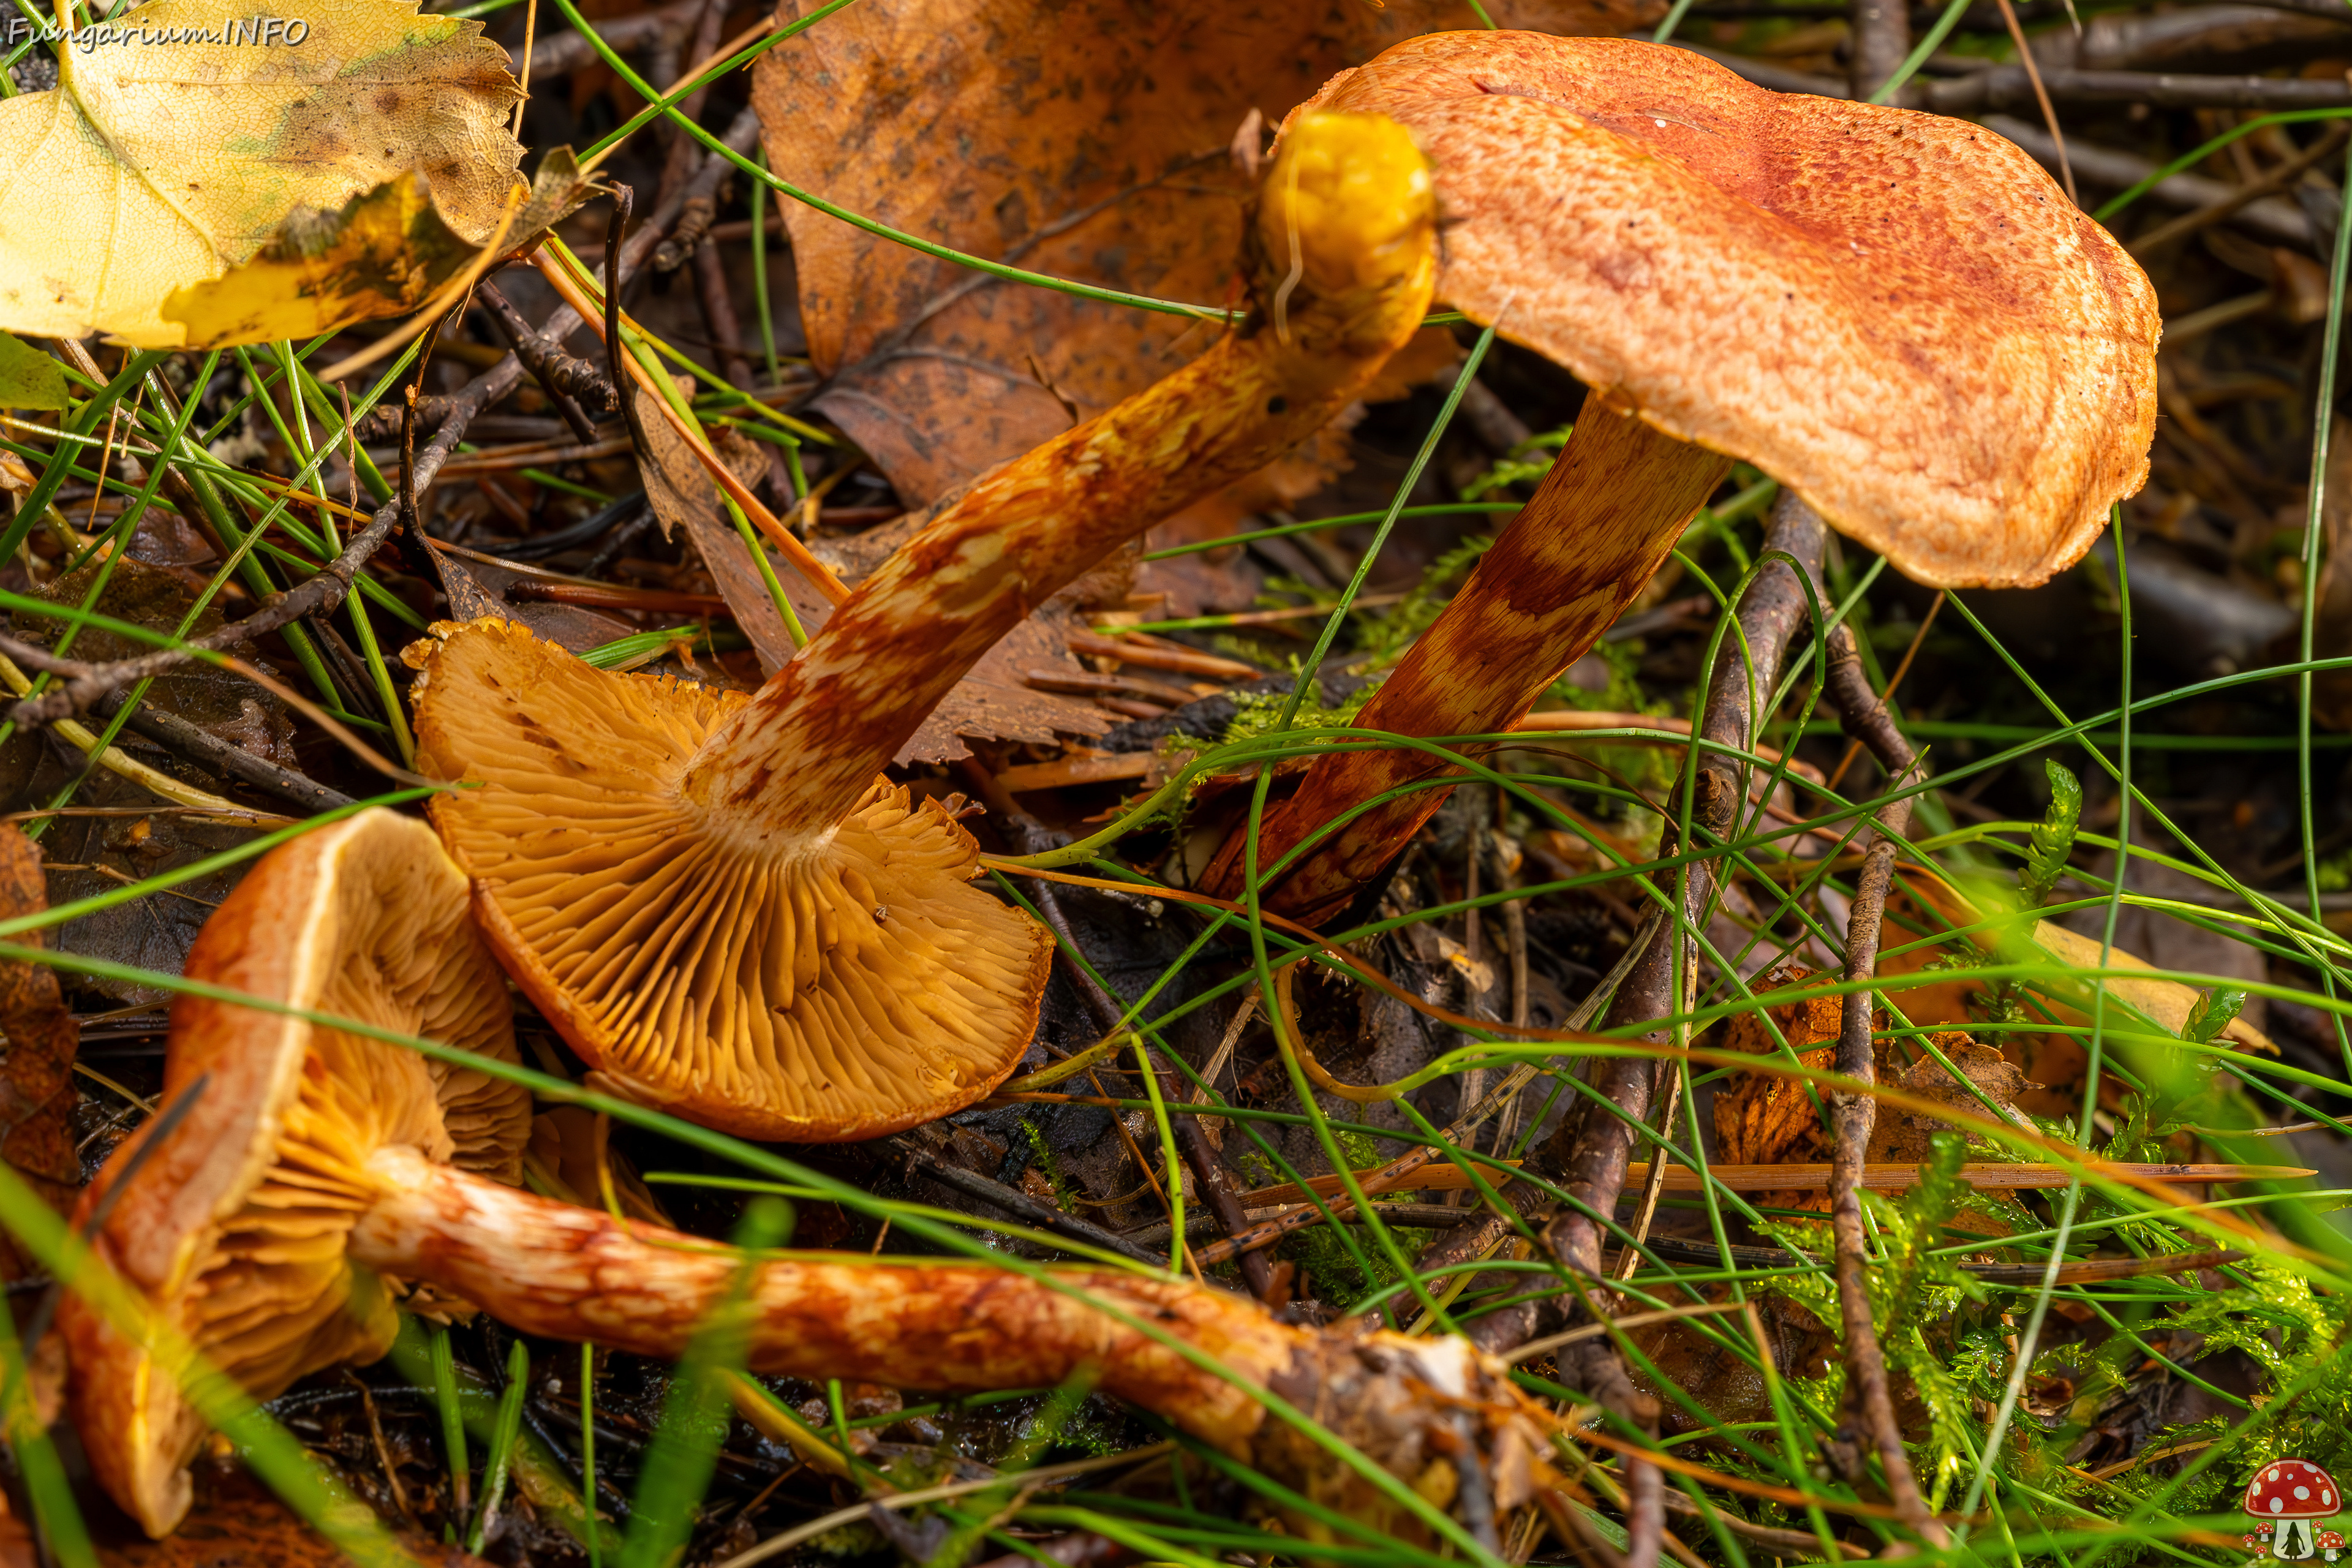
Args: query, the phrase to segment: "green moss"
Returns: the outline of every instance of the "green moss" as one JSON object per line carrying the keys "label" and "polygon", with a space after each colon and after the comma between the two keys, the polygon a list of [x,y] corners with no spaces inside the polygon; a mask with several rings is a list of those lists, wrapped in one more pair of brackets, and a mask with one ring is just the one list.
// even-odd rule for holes
{"label": "green moss", "polygon": [[1055,1193],[1058,1205],[1066,1212],[1074,1214],[1079,1212],[1077,1194],[1066,1178],[1055,1153],[1045,1138],[1043,1130],[1035,1121],[1024,1120],[1022,1123],[1023,1131],[1032,1149],[1035,1164],[1044,1172]]}

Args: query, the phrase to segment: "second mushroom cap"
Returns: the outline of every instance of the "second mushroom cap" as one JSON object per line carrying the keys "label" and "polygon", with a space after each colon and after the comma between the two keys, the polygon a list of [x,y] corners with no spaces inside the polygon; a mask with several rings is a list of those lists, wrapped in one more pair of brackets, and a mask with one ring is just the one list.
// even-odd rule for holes
{"label": "second mushroom cap", "polygon": [[1761,89],[1696,53],[1642,42],[1507,32],[1434,34],[1405,42],[1329,84],[1303,110],[1380,111],[1405,123],[1433,159],[1445,231],[1440,299],[1544,354],[1663,432],[1759,467],[1801,493],[1830,522],[1925,584],[1949,586],[2035,584],[2080,557],[2120,499],[2144,481],[2156,410],[2153,350],[2160,325],[2152,288],[2137,264],[2014,144],[1970,122],[1891,108]]}

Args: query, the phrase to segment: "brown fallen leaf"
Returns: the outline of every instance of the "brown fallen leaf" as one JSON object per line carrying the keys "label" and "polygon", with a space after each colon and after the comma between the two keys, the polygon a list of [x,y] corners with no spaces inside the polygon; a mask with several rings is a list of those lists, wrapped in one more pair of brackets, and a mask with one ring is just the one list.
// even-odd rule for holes
{"label": "brown fallen leaf", "polygon": [[[1023,672],[1041,668],[1084,673],[1066,642],[1066,615],[1051,604],[1015,627],[943,700],[893,760],[898,763],[952,761],[971,754],[964,738],[1047,742],[1062,736],[1099,736],[1118,721],[1115,715],[1090,702],[1031,688]],[[772,675],[795,651],[766,583],[721,503],[719,491],[682,437],[656,414],[651,395],[639,388],[636,394],[651,461],[642,465],[649,504],[666,531],[683,527],[759,657],[762,674]],[[927,511],[855,537],[851,551],[824,552],[846,582],[856,582],[929,518]],[[834,606],[796,569],[769,551],[769,563],[805,632],[813,637],[830,616]]]}
{"label": "brown fallen leaf", "polygon": [[[1914,1096],[1983,1117],[1987,1102],[2028,1131],[2036,1131],[2014,1101],[2026,1086],[2025,1075],[1998,1049],[1977,1044],[1964,1034],[1942,1033],[1927,1037],[1969,1080],[1965,1086],[1932,1057],[1927,1055],[1891,1073],[1884,1063],[1881,1073]],[[1872,1162],[1919,1163],[1931,1157],[1933,1134],[1954,1125],[1902,1105],[1880,1106],[1865,1157]]]}
{"label": "brown fallen leaf", "polygon": [[[62,904],[186,865],[247,841],[249,829],[205,821],[159,805],[155,795],[112,773],[100,771],[80,787],[75,805],[133,809],[152,815],[58,817],[44,838],[51,902]],[[58,950],[175,974],[203,920],[244,874],[242,865],[221,869],[161,894],[97,910],[68,922],[53,934]],[[146,693],[146,706],[194,724],[217,739],[283,766],[300,768],[286,709],[278,698],[227,670],[194,663],[160,676]],[[185,576],[173,569],[127,558],[118,563],[94,610],[114,618],[164,632],[177,632],[194,601]],[[218,793],[229,785],[208,766],[167,756],[128,733],[121,746],[200,789]],[[71,657],[102,662],[145,654],[151,647],[97,627],[84,627],[71,644]],[[55,750],[43,743],[29,748],[35,767],[25,779],[6,778],[28,803],[79,772],[52,773],[62,763]],[[103,563],[94,563],[41,586],[38,596],[66,605],[79,605]],[[143,1005],[169,1001],[170,993],[138,983],[88,976],[79,987]],[[16,635],[50,645],[65,626],[19,610]],[[204,636],[224,624],[218,609],[209,607],[188,626],[190,635]],[[259,669],[272,670],[268,660],[247,654]]]}
{"label": "brown fallen leaf", "polygon": [[[1715,1098],[1715,1118],[1721,1159],[1735,1163],[1776,1163],[1790,1157],[1793,1151],[1812,1148],[1820,1118],[1800,1081],[1774,1072],[1743,1072]],[[1826,1068],[1841,1026],[1843,997],[1831,994],[1804,998],[1766,1009],[1790,1049],[1807,1067]],[[1760,1055],[1776,1053],[1780,1046],[1758,1016],[1744,1013],[1728,1021],[1720,1048]],[[1759,989],[1781,990],[1817,978],[1811,972],[1792,967],[1761,978]]]}
{"label": "brown fallen leaf", "polygon": [[[782,179],[851,210],[963,251],[1038,272],[1194,304],[1226,303],[1252,176],[1236,167],[1236,130],[1254,109],[1269,127],[1332,76],[1414,33],[1481,25],[1467,0],[1312,0],[1174,10],[1131,0],[1080,0],[1046,10],[1015,0],[866,0],[761,58],[753,82],[771,166]],[[1070,404],[1089,416],[1160,378],[1213,342],[1219,326],[1007,283],[903,247],[797,204],[785,205],[811,358],[830,382],[818,402],[915,505],[1068,427]],[[1500,26],[1571,34],[1618,35],[1664,9],[1653,0],[1491,0],[1486,8]],[[778,22],[813,11],[816,0],[791,0]]]}
{"label": "brown fallen leaf", "polygon": [[[0,1154],[53,1208],[66,1209],[82,1183],[71,1120],[79,1097],[72,1076],[79,1032],[52,969],[31,962],[0,963]],[[12,920],[41,912],[48,907],[40,848],[13,824],[0,824],[0,915]],[[33,1270],[10,1240],[0,1244],[0,1265],[8,1279],[22,1278]],[[42,946],[41,933],[30,931],[15,939],[26,946]]]}
{"label": "brown fallen leaf", "polygon": [[[1713,1107],[1719,1160],[1735,1164],[1801,1163],[1827,1157],[1829,1147],[1815,1100],[1805,1081],[1778,1073],[1756,1070],[1739,1073],[1717,1089]],[[1805,1066],[1820,1069],[1832,1066],[1843,1013],[1843,996],[1832,994],[1801,999],[1768,1009],[1788,1044]],[[1759,1017],[1744,1013],[1728,1021],[1721,1048],[1761,1055],[1776,1053],[1779,1045]],[[1767,1194],[1759,1200],[1769,1207],[1826,1209],[1824,1196],[1793,1191]],[[1780,990],[1818,977],[1794,965],[1760,980],[1759,989]]]}
{"label": "brown fallen leaf", "polygon": [[429,553],[447,598],[451,618],[464,622],[488,617],[519,621],[539,635],[576,653],[583,653],[641,629],[618,616],[585,606],[510,598],[508,592],[515,584],[532,580],[525,574],[488,562],[463,557],[428,539]]}

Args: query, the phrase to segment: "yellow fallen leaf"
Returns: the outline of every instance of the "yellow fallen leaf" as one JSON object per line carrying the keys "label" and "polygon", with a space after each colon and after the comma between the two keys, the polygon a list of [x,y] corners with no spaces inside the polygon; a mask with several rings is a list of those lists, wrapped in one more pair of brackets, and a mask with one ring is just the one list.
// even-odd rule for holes
{"label": "yellow fallen leaf", "polygon": [[[2173,1034],[2179,1035],[2202,994],[2198,989],[2170,980],[2130,974],[2153,969],[2147,962],[2121,948],[2106,948],[2102,964],[2102,943],[2044,920],[2035,920],[2032,941],[2053,960],[2071,968],[2101,971],[2108,993]],[[1900,873],[1906,889],[1956,927],[1969,927],[1986,920],[1990,913],[1947,880],[1914,867]],[[2277,1048],[2264,1033],[2242,1017],[2233,1019],[2221,1034],[2244,1047],[2275,1054]],[[2066,1023],[2087,1023],[2085,1016],[2060,1005],[2053,1015]],[[2060,1001],[2049,994],[2058,986],[2029,985],[2047,1000]]]}
{"label": "yellow fallen leaf", "polygon": [[[411,172],[358,196],[333,216],[297,213],[254,258],[216,279],[177,289],[161,306],[163,319],[184,324],[189,347],[306,338],[336,326],[413,310],[477,254],[475,245],[457,231],[439,205],[437,189]],[[545,228],[582,205],[597,188],[579,172],[569,148],[558,148],[542,158],[530,195],[509,226],[505,247]]]}
{"label": "yellow fallen leaf", "polygon": [[174,291],[218,279],[271,245],[296,214],[341,214],[352,198],[406,180],[427,187],[442,225],[468,246],[480,247],[495,230],[521,153],[504,123],[520,91],[479,23],[419,14],[413,0],[268,0],[251,16],[225,23],[214,0],[151,0],[89,47],[63,51],[58,89],[0,101],[0,143],[12,151],[0,180],[0,327],[32,335],[77,338],[97,331],[139,347],[190,344],[188,326],[161,314]]}

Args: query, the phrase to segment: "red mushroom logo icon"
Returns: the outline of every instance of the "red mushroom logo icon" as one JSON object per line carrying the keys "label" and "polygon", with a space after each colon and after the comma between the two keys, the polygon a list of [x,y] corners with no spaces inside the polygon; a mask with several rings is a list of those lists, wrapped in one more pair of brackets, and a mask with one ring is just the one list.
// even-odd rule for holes
{"label": "red mushroom logo icon", "polygon": [[[2334,1478],[2317,1465],[2297,1458],[2283,1458],[2268,1464],[2247,1483],[2242,1510],[2269,1530],[2271,1557],[2284,1561],[2304,1561],[2318,1556],[2321,1547],[2314,1521],[2330,1518],[2343,1510],[2343,1500]],[[2330,1531],[2328,1558],[2332,1562],[2342,1549],[2342,1536]]]}

